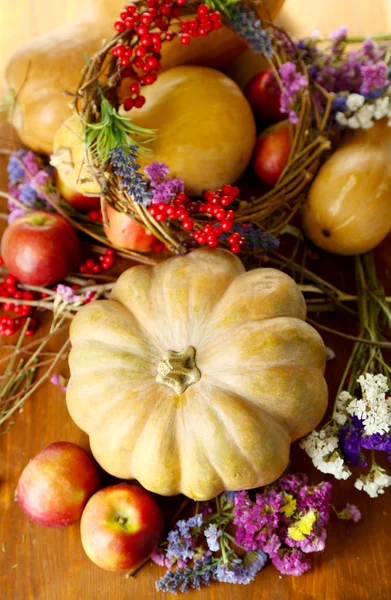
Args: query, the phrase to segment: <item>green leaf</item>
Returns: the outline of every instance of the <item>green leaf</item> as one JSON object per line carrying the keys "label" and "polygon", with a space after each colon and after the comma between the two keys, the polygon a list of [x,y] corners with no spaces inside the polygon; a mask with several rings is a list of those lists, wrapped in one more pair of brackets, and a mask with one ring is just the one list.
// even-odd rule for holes
{"label": "green leaf", "polygon": [[102,97],[101,106],[101,120],[95,123],[87,123],[83,118],[82,120],[85,126],[85,144],[98,158],[100,162],[104,165],[108,162],[111,150],[120,146],[124,148],[133,145],[138,146],[140,155],[148,156],[152,154],[151,150],[145,147],[145,145],[156,139],[156,130],[140,127],[132,123],[130,119],[119,115],[117,111],[106,98]]}
{"label": "green leaf", "polygon": [[213,11],[215,10],[219,11],[224,14],[229,18],[231,18],[231,11],[234,5],[238,4],[242,0],[205,0],[205,4],[207,5],[209,9]]}

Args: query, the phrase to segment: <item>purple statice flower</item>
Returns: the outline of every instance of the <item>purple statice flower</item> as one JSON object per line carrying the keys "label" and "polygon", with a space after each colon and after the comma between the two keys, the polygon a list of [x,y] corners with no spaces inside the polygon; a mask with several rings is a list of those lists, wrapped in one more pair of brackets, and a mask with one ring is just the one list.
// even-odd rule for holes
{"label": "purple statice flower", "polygon": [[11,209],[9,214],[8,217],[8,224],[14,223],[13,222],[17,219],[18,219],[26,215],[27,211],[20,207],[16,207],[12,209]]}
{"label": "purple statice flower", "polygon": [[151,201],[151,193],[149,189],[149,181],[139,172],[140,166],[137,162],[138,150],[138,146],[130,146],[127,148],[118,147],[110,151],[110,161],[116,175],[120,178],[122,186],[129,195],[132,196],[135,202],[143,206],[148,206]]}
{"label": "purple statice flower", "polygon": [[319,531],[314,532],[307,536],[306,536],[304,540],[300,540],[296,542],[296,546],[303,552],[306,553],[319,552],[324,550],[326,545],[327,531],[323,526]]}
{"label": "purple statice flower", "polygon": [[159,183],[152,185],[151,183],[152,191],[152,204],[164,203],[168,203],[180,192],[184,192],[184,183],[182,179],[176,178],[169,178]]}
{"label": "purple statice flower", "polygon": [[216,567],[214,577],[217,581],[226,583],[246,585],[253,581],[256,575],[264,566],[267,560],[267,555],[260,550],[246,554],[244,559],[235,558],[227,564],[221,563]]}
{"label": "purple statice flower", "polygon": [[80,302],[81,299],[80,295],[76,294],[74,290],[69,286],[61,284],[58,284],[56,290],[57,294],[60,296],[63,301],[69,304],[74,304],[72,303]]}
{"label": "purple statice flower", "polygon": [[347,101],[346,96],[337,95],[334,99],[332,103],[332,111],[335,112],[345,112],[347,109]]}
{"label": "purple statice flower", "polygon": [[259,53],[264,55],[270,57],[274,54],[273,47],[273,42],[269,32],[267,29],[262,29],[262,25],[261,21],[254,12],[248,9],[244,4],[240,6],[234,6],[231,10],[231,16],[230,25],[236,32],[239,35],[245,39],[248,45],[255,53]]}
{"label": "purple statice flower", "polygon": [[279,71],[282,83],[282,90],[280,98],[280,108],[281,112],[288,115],[288,118],[291,123],[296,124],[299,122],[299,117],[294,108],[295,103],[298,98],[299,92],[308,87],[308,80],[305,75],[297,71],[296,65],[292,62],[288,61],[280,66]]}
{"label": "purple statice flower", "polygon": [[356,417],[351,418],[351,424],[341,427],[338,431],[338,441],[340,450],[348,463],[353,466],[366,466],[367,464],[362,455],[361,449],[363,438],[362,439],[363,431],[363,423]]}
{"label": "purple statice flower", "polygon": [[37,174],[40,169],[40,167],[37,161],[36,155],[30,149],[24,156],[23,158],[23,162],[27,170],[29,176],[34,176]]}
{"label": "purple statice flower", "polygon": [[164,163],[159,161],[155,161],[148,165],[144,168],[144,172],[151,181],[153,183],[158,183],[162,180],[166,178],[170,171],[169,166]]}
{"label": "purple statice flower", "polygon": [[389,69],[387,65],[384,61],[380,61],[374,64],[363,65],[361,69],[362,78],[361,93],[364,95],[368,94],[378,88],[383,88],[389,84],[388,75]]}
{"label": "purple statice flower", "polygon": [[278,41],[279,44],[287,55],[294,56],[295,56],[296,51],[296,47],[292,42],[285,32],[278,30],[277,29],[274,33],[274,37],[276,41]]}
{"label": "purple statice flower", "polygon": [[29,186],[33,189],[39,194],[40,190],[40,188],[44,188],[48,186],[48,185],[51,181],[51,175],[46,171],[42,169],[31,179]]}
{"label": "purple statice flower", "polygon": [[253,503],[245,492],[240,492],[236,495],[234,505],[235,514],[233,522],[236,526],[235,543],[247,551],[252,551],[258,549],[264,549],[265,544],[267,544],[270,536],[272,536],[279,524],[279,511],[284,503],[282,493],[272,494],[270,492],[265,495],[261,494],[257,494],[255,503]]}
{"label": "purple statice flower", "polygon": [[321,527],[325,526],[329,520],[332,485],[330,482],[323,482],[316,486],[310,486],[304,485],[299,491],[297,499],[297,510],[304,513],[310,510],[316,510],[317,517],[316,526]]}
{"label": "purple statice flower", "polygon": [[38,195],[34,189],[29,185],[25,183],[20,185],[20,190],[19,199],[22,203],[31,208],[35,206],[36,202],[38,199]]}
{"label": "purple statice flower", "polygon": [[185,562],[190,559],[194,558],[194,550],[192,549],[193,541],[191,537],[185,537],[181,536],[179,530],[171,530],[167,536],[168,544],[166,552],[166,558],[175,560],[181,559]]}
{"label": "purple statice flower", "polygon": [[346,26],[341,26],[336,30],[332,31],[329,36],[332,41],[338,42],[344,40],[347,36],[348,31],[348,27]]}
{"label": "purple statice flower", "polygon": [[276,533],[272,533],[262,545],[262,548],[265,553],[270,557],[272,556],[280,549],[282,542],[278,534]]}
{"label": "purple statice flower", "polygon": [[363,449],[380,451],[385,452],[389,461],[391,461],[391,434],[384,434],[376,433],[369,436],[363,436],[361,443],[361,446]]}
{"label": "purple statice flower", "polygon": [[219,541],[218,541],[222,533],[220,529],[219,531],[214,524],[210,524],[206,530],[204,531],[204,535],[206,539],[209,549],[213,552],[219,551],[220,547]]}
{"label": "purple statice flower", "polygon": [[26,150],[20,150],[15,153],[11,154],[7,167],[8,176],[9,178],[9,182],[13,185],[18,183],[24,178],[25,172],[22,160],[27,152]]}
{"label": "purple statice flower", "polygon": [[303,561],[303,555],[301,551],[297,549],[290,550],[281,551],[272,557],[272,561],[273,565],[277,568],[280,573],[287,575],[292,575],[297,576],[301,575],[310,569],[309,563]]}
{"label": "purple statice flower", "polygon": [[191,528],[200,528],[203,523],[203,514],[198,514],[186,520],[181,520],[177,521],[176,525],[181,535],[185,537],[191,535]]}
{"label": "purple statice flower", "polygon": [[348,520],[352,520],[357,523],[361,520],[361,513],[357,506],[349,503],[347,503],[344,509],[336,513],[339,519]]}
{"label": "purple statice flower", "polygon": [[309,479],[306,474],[299,473],[297,474],[288,474],[284,475],[278,480],[279,484],[279,487],[288,492],[296,492],[304,485],[308,484]]}

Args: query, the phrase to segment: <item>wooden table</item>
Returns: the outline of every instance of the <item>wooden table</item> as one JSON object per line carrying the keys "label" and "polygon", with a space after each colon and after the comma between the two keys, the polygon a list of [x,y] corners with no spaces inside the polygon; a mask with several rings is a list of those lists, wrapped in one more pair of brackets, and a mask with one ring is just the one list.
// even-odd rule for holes
{"label": "wooden table", "polygon": [[[132,579],[128,580],[121,574],[108,573],[99,569],[87,559],[81,547],[78,524],[62,531],[45,529],[28,521],[14,501],[14,493],[20,473],[30,458],[49,443],[60,440],[68,440],[88,447],[88,440],[72,422],[66,410],[64,394],[48,381],[27,403],[22,413],[16,415],[14,424],[8,433],[0,439],[0,600],[122,600],[136,598],[152,600],[165,597],[155,591],[154,582],[164,571],[150,562]],[[200,592],[190,592],[187,597],[202,600],[219,598],[224,595],[227,600],[311,600],[390,600],[391,596],[389,581],[391,553],[390,545],[391,523],[390,492],[375,500],[355,490],[352,481],[348,481],[334,484],[333,501],[340,507],[349,501],[357,504],[363,513],[362,522],[355,524],[331,518],[328,528],[328,538],[325,553],[311,555],[312,570],[300,578],[281,576],[270,564],[259,574],[255,582],[248,586],[233,586],[226,584],[214,584]],[[326,343],[336,351],[336,358],[328,364],[327,374],[331,399],[334,394],[350,349],[349,345],[334,336],[325,336]],[[298,448],[293,447],[291,468],[293,472],[302,470],[310,474],[314,481],[321,481],[321,474],[310,467],[310,462]],[[338,259],[330,263],[330,271],[335,271],[337,281],[343,286],[344,274],[350,269],[349,262],[343,263]],[[0,189],[6,189],[6,157],[0,157]],[[345,317],[334,317],[334,325],[346,326]],[[367,0],[355,0],[354,5],[360,8],[368,5]],[[3,127],[0,131],[1,146],[5,145],[6,131]],[[55,350],[60,347],[61,339],[57,339],[49,349]],[[374,7],[386,4],[380,1],[370,3]],[[66,365],[61,365],[57,371],[65,372]],[[356,13],[352,12],[351,17],[356,24]],[[18,10],[23,0],[16,0]],[[288,6],[292,6],[295,0],[288,0]],[[341,5],[349,2],[341,0]],[[378,30],[382,24],[376,23]]]}

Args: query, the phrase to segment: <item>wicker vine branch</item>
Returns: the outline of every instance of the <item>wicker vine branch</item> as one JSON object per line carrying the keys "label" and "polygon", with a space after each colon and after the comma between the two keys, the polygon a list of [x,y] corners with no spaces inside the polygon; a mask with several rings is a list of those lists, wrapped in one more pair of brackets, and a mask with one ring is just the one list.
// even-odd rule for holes
{"label": "wicker vine branch", "polygon": [[[306,191],[319,166],[323,153],[330,148],[327,130],[333,96],[311,80],[298,49],[294,58],[297,70],[308,78],[308,86],[300,95],[298,108],[299,122],[293,126],[293,141],[288,164],[274,188],[258,197],[244,201],[238,200],[235,221],[254,225],[267,232],[277,235],[283,230],[300,208],[305,198]],[[101,46],[88,60],[72,103],[74,109],[86,125],[98,123],[100,119],[102,98],[107,98],[116,110],[120,103],[117,92],[124,67],[119,66],[118,60],[111,52],[119,43],[133,49],[139,41],[135,30],[130,28],[114,35],[110,41],[104,41]],[[106,204],[136,219],[171,250],[176,253],[186,253],[190,240],[188,233],[182,229],[178,223],[171,220],[162,223],[155,220],[146,207],[136,202],[134,198],[121,184],[109,161],[101,162],[91,145],[85,152],[85,161],[92,178],[100,185],[103,214]],[[282,39],[294,46],[288,34],[270,22],[262,22],[262,28],[267,30],[273,39],[273,56],[267,59],[281,88],[282,84],[279,74],[279,67],[288,60]],[[193,214],[195,228],[201,229],[208,221],[209,215]],[[255,0],[248,3],[248,7],[260,16],[262,9],[262,2]],[[145,0],[137,0],[136,5],[141,14],[149,10]],[[178,29],[178,18],[170,20],[169,33]],[[184,10],[192,13],[196,4],[190,4]],[[230,24],[227,15],[223,14],[222,19],[225,24]]]}

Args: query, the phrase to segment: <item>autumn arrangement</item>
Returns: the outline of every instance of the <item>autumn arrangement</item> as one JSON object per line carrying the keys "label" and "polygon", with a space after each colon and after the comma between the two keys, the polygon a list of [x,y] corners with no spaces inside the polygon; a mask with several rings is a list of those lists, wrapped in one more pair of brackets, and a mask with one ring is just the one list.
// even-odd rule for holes
{"label": "autumn arrangement", "polygon": [[[47,378],[64,389],[69,415],[88,436],[93,457],[71,442],[57,442],[42,450],[24,469],[18,484],[18,503],[29,518],[43,526],[64,527],[81,520],[81,541],[88,557],[103,569],[133,573],[150,558],[167,571],[156,583],[157,591],[179,593],[216,582],[246,585],[270,561],[283,575],[301,575],[311,567],[307,555],[324,550],[329,516],[358,522],[362,516],[356,505],[333,506],[331,481],[352,478],[355,487],[375,498],[391,485],[391,478],[381,457],[391,458],[390,368],[387,362],[390,302],[378,278],[374,251],[390,232],[390,45],[387,35],[364,39],[350,38],[344,26],[325,40],[318,31],[299,41],[272,22],[273,3],[210,0],[200,4],[183,0],[151,0],[127,3],[107,32],[103,23],[76,68],[65,73],[63,90],[51,90],[52,129],[42,129],[39,109],[32,120],[28,104],[28,87],[39,85],[40,49],[21,79],[23,52],[12,58],[7,70],[5,106],[23,144],[8,154],[9,191],[0,193],[8,202],[7,226],[1,241],[0,335],[10,340],[0,390],[0,426],[5,435],[26,402]],[[320,334],[324,331],[355,342],[334,402],[329,407],[325,365],[335,354],[325,347]],[[350,256],[356,290],[348,294],[317,273],[316,258],[325,252]],[[316,485],[304,473],[289,473],[290,444],[296,441],[327,479]],[[230,75],[230,65],[245,52],[260,56],[258,70],[247,75],[243,91]],[[152,492],[162,496],[184,495],[187,499],[169,523]],[[321,320],[330,311],[356,319],[356,334],[333,329]],[[47,351],[48,340],[69,330],[69,336],[56,354]],[[98,463],[113,479],[113,485],[102,487]],[[51,325],[40,315],[52,312]],[[70,379],[63,364],[69,360]]]}

